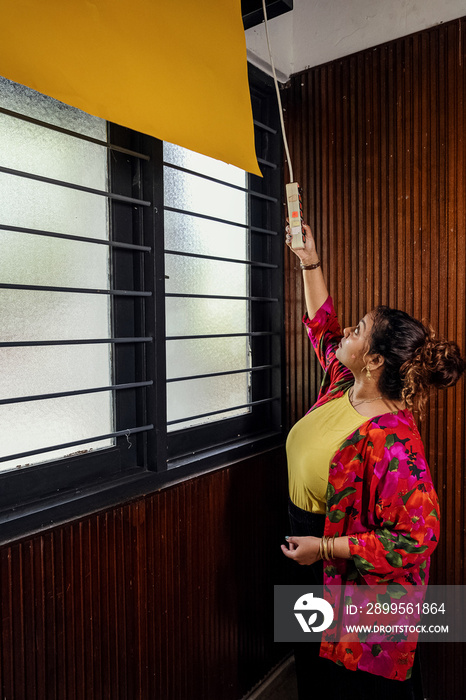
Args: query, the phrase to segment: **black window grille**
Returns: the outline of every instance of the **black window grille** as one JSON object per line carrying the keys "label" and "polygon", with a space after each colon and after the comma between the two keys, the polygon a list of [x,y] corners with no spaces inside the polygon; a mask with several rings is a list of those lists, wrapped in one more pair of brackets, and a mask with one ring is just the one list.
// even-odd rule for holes
{"label": "black window grille", "polygon": [[[108,251],[108,284],[96,286],[0,280],[0,290],[49,295],[59,304],[60,295],[82,299],[93,297],[109,299],[110,331],[99,338],[73,332],[67,337],[50,337],[45,326],[42,338],[35,333],[29,338],[26,325],[12,338],[0,338],[0,355],[10,349],[65,348],[107,348],[112,371],[104,384],[0,396],[0,411],[32,403],[51,406],[53,402],[100,394],[111,398],[110,429],[48,443],[45,433],[43,442],[32,449],[16,449],[0,455],[0,465],[16,461],[22,467],[0,472],[0,519],[10,520],[26,506],[29,511],[82,495],[143,477],[155,484],[229,458],[281,439],[283,359],[281,200],[281,149],[273,87],[259,72],[251,68],[251,87],[258,157],[265,177],[243,176],[241,183],[226,180],[175,159],[160,141],[109,123],[106,138],[99,138],[29,114],[21,114],[6,106],[0,106],[0,116],[92,145],[106,154],[107,187],[99,188],[89,184],[11,167],[0,162],[0,175],[24,182],[39,182],[55,191],[68,190],[105,201],[109,236],[91,236],[73,226],[53,229],[0,219],[0,235],[5,234],[4,246],[13,235],[24,241],[36,239],[61,240],[70,245],[80,244]],[[222,216],[216,201],[212,211],[187,204],[177,205],[166,189],[170,177],[174,182],[194,180],[197,184],[232,192],[243,202],[243,213],[238,221],[234,215]],[[199,231],[219,229],[212,238],[238,234],[242,237],[242,255],[232,255],[215,245],[199,250],[181,235],[188,223]],[[190,327],[192,308],[207,301],[217,307],[241,304],[242,326],[218,317],[212,325]],[[242,270],[240,292],[229,289],[228,273],[212,293],[201,286],[207,270],[228,271]],[[197,344],[200,355],[211,357],[218,343],[239,347],[242,363],[232,359],[222,362],[222,351],[214,364],[203,362],[197,371],[192,349]],[[175,385],[192,394],[189,410],[177,410]],[[197,266],[201,287],[187,288],[182,272]],[[201,401],[199,388],[210,383],[210,403]],[[216,396],[215,382],[223,382],[224,396]],[[181,324],[170,322],[179,314],[187,316]]]}

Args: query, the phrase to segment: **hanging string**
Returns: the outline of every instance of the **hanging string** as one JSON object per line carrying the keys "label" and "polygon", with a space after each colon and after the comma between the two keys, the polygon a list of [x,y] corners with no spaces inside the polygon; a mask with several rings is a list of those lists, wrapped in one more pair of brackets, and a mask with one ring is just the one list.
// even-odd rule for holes
{"label": "hanging string", "polygon": [[268,28],[268,22],[266,6],[266,1],[262,0],[266,37],[268,50],[277,97],[279,108],[280,121],[283,139],[289,170],[290,182],[293,182],[293,170],[284,123],[283,114],[283,110],[279,87],[277,78],[271,49]]}

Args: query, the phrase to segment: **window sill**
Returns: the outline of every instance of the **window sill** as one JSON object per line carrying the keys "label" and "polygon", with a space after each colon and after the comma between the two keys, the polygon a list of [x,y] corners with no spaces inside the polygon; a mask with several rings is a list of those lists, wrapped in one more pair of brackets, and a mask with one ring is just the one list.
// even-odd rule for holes
{"label": "window sill", "polygon": [[3,510],[0,514],[0,546],[24,539],[72,521],[82,519],[100,511],[119,506],[153,493],[173,486],[181,482],[223,469],[248,458],[284,445],[284,436],[280,433],[267,433],[248,440],[244,439],[222,447],[193,455],[188,455],[168,463],[167,470],[160,472],[144,471],[137,469],[122,476],[70,491],[65,491],[48,498]]}

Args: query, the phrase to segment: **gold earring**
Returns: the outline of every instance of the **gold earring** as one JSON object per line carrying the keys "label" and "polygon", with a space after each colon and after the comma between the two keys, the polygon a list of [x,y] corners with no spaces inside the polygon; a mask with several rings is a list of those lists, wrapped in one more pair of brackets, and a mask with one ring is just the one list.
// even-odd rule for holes
{"label": "gold earring", "polygon": [[368,365],[365,367],[367,380],[370,381],[372,377],[371,376],[371,372],[369,367]]}

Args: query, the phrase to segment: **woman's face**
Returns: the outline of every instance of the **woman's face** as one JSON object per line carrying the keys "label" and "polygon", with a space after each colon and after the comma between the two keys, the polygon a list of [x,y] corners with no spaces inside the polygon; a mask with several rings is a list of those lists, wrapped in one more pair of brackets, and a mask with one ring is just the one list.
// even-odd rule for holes
{"label": "woman's face", "polygon": [[365,367],[367,360],[365,356],[369,349],[370,345],[370,336],[373,323],[372,313],[370,312],[363,317],[356,326],[343,328],[343,337],[336,351],[336,356],[338,360],[355,374],[361,371]]}

